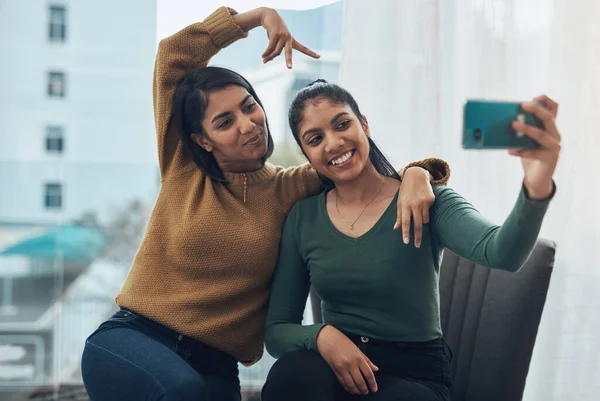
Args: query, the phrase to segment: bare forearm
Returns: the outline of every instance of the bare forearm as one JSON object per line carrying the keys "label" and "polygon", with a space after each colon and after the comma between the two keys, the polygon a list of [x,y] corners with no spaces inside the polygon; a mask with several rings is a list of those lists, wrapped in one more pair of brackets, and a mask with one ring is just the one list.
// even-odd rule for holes
{"label": "bare forearm", "polygon": [[411,167],[420,167],[425,170],[430,174],[430,181],[431,183],[447,185],[451,173],[449,164],[442,159],[436,158],[428,158],[422,160],[413,162],[405,166],[402,176],[409,170],[415,170]]}
{"label": "bare forearm", "polygon": [[233,16],[234,21],[246,32],[247,32],[259,26],[261,26],[264,15],[272,10],[263,6],[258,8],[244,13],[237,14]]}
{"label": "bare forearm", "polygon": [[422,167],[418,167],[414,166],[416,167],[405,167],[398,171],[399,174],[402,180],[404,179],[406,173],[411,169],[413,170],[411,171],[417,171],[427,177],[428,180],[431,184],[434,180],[434,178],[429,172],[429,171]]}
{"label": "bare forearm", "polygon": [[554,192],[554,185],[551,177],[545,180],[540,180],[541,182],[534,186],[528,183],[526,179],[523,182],[525,188],[527,192],[528,197],[533,200],[545,200],[549,198]]}

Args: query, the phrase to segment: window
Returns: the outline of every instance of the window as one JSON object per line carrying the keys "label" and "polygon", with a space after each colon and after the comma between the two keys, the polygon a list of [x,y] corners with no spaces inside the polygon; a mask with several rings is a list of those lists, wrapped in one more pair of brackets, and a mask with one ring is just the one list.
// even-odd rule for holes
{"label": "window", "polygon": [[65,98],[65,74],[61,72],[49,72],[48,77],[48,97],[54,97]]}
{"label": "window", "polygon": [[62,184],[58,183],[46,183],[45,186],[44,204],[47,209],[62,209]]}
{"label": "window", "polygon": [[63,128],[59,126],[48,126],[46,129],[46,141],[45,139],[46,147],[47,152],[54,152],[60,154],[63,152],[64,144],[63,132]]}
{"label": "window", "polygon": [[64,6],[53,5],[49,7],[49,38],[51,42],[65,42],[66,38],[66,10]]}

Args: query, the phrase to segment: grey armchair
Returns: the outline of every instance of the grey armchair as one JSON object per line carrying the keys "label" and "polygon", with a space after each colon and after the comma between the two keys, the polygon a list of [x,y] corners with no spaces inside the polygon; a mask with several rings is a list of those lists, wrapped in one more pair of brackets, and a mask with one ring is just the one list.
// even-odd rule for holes
{"label": "grey armchair", "polygon": [[[444,254],[440,276],[440,291],[441,321],[444,335],[453,352],[453,401],[518,401],[522,399],[526,378],[554,264],[555,244],[549,240],[539,239],[529,259],[518,273],[513,273],[481,267],[447,250]],[[322,319],[320,298],[311,288],[311,302],[314,319],[319,323]]]}

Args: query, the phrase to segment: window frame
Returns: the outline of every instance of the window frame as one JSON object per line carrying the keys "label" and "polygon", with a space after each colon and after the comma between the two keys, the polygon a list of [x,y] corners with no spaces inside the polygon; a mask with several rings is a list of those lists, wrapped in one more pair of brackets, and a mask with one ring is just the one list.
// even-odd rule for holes
{"label": "window frame", "polygon": [[50,42],[55,42],[62,43],[66,42],[67,36],[67,10],[65,5],[57,4],[50,4],[48,10],[48,38]]}
{"label": "window frame", "polygon": [[50,182],[46,182],[44,185],[44,208],[47,210],[62,210],[64,202],[63,201],[63,190],[64,188],[61,182],[55,181]]}
{"label": "window frame", "polygon": [[60,154],[64,154],[64,144],[65,142],[64,127],[59,125],[46,125],[45,145],[45,149],[47,153]]}
{"label": "window frame", "polygon": [[[66,73],[62,71],[50,70],[52,71],[48,71],[47,80],[48,78],[47,87],[47,93],[48,97],[53,98],[61,98],[61,99],[66,97]],[[59,90],[54,90],[56,89],[56,85],[60,85]],[[56,80],[60,80],[60,82],[56,83],[55,79]]]}

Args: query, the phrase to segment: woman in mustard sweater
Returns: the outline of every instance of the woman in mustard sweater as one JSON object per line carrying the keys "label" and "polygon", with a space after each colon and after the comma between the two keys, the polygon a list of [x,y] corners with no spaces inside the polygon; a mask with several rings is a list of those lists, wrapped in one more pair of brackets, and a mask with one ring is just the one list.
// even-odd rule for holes
{"label": "woman in mustard sweater", "polygon": [[[450,401],[451,379],[451,352],[443,339],[440,321],[438,280],[443,248],[447,248],[477,263],[493,268],[515,271],[525,262],[534,246],[546,210],[555,190],[552,178],[560,151],[560,136],[554,121],[558,105],[544,95],[522,105],[524,109],[535,114],[544,124],[544,130],[514,121],[514,127],[541,144],[537,150],[510,152],[521,157],[524,169],[523,185],[514,208],[501,227],[483,218],[464,198],[448,187],[434,185],[435,202],[431,210],[431,222],[424,228],[421,248],[404,245],[400,234],[389,227],[396,218],[395,201],[402,189],[397,175],[370,137],[369,125],[351,95],[337,85],[318,81],[300,91],[292,103],[289,116],[291,131],[314,168],[321,174],[328,188],[322,193],[298,202],[289,213],[282,235],[279,259],[273,282],[265,334],[266,349],[278,360],[270,372],[263,390],[263,401],[405,400],[416,401]],[[311,283],[322,300],[323,324],[302,325],[302,317]]]}
{"label": "woman in mustard sweater", "polygon": [[[263,57],[268,62],[284,51],[287,63],[291,63],[292,48],[316,58],[314,53],[296,42],[275,10],[261,8],[241,15],[223,6],[202,22],[191,25],[160,42],[156,59],[153,91],[161,183],[161,188],[143,240],[126,281],[115,301],[122,308],[87,339],[82,359],[82,377],[92,401],[179,400],[241,400],[237,362],[249,365],[259,360],[263,351],[263,334],[272,273],[276,264],[280,236],[285,216],[297,201],[318,192],[320,184],[316,171],[309,165],[286,169],[266,163],[274,147],[262,105],[251,85],[237,73],[221,68],[207,67],[207,63],[220,49],[245,36],[250,29],[262,25],[271,39]],[[417,222],[426,221],[433,198],[429,173],[420,167],[406,170],[403,186],[406,196],[398,202],[403,211],[404,230],[408,229],[411,217]],[[430,159],[410,165],[427,167],[433,177],[445,183],[450,173],[444,161]]]}

